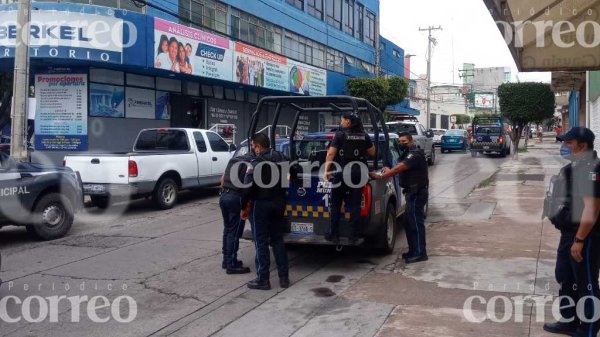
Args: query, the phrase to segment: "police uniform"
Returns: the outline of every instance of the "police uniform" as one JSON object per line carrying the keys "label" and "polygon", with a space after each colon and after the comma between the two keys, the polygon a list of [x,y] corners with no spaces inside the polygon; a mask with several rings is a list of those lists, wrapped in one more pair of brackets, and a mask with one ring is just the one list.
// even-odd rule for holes
{"label": "police uniform", "polygon": [[[242,188],[248,164],[252,158],[249,154],[230,159],[224,173],[223,182],[219,203],[224,221],[222,250],[223,258],[222,268],[231,271],[242,267],[241,261],[237,261],[237,254],[239,246],[239,240],[243,233],[245,225],[245,221],[240,218],[240,214],[242,207]],[[232,171],[235,167],[235,172]]]}
{"label": "police uniform", "polygon": [[[339,186],[331,190],[330,223],[330,228],[326,238],[333,241],[339,240],[339,225],[342,201],[346,200],[346,204],[350,210],[350,218],[348,224],[350,229],[349,240],[354,241],[357,237],[361,235],[360,216],[362,193],[363,186],[357,187],[350,187],[344,182],[343,175],[344,168],[354,162],[359,162],[365,164],[363,167],[366,168],[366,163],[367,152],[373,145],[369,135],[363,132],[353,132],[349,127],[341,131],[337,131],[330,146],[337,149],[337,154],[334,160],[341,166],[342,172],[338,172],[333,175],[332,183],[335,185],[339,183]],[[350,177],[354,185],[359,183],[363,174],[367,174],[368,170],[361,170],[361,166],[356,164],[352,164],[350,173]]]}
{"label": "police uniform", "polygon": [[[257,279],[248,283],[249,288],[253,284],[259,289],[270,289],[270,260],[269,243],[272,247],[281,284],[289,283],[289,270],[287,253],[283,239],[283,233],[285,205],[285,191],[281,186],[281,168],[274,172],[272,165],[267,162],[280,163],[286,160],[284,155],[277,151],[270,149],[263,153],[254,155],[245,176],[245,184],[252,185],[243,192],[242,206],[252,201],[252,206],[249,217],[251,223],[256,252],[255,260],[257,273]],[[274,187],[262,188],[256,184],[258,180],[267,186],[273,185],[272,179],[278,180]],[[260,181],[256,175],[260,171]]]}
{"label": "police uniform", "polygon": [[401,162],[409,169],[400,173],[400,186],[402,187],[406,202],[405,217],[406,228],[405,230],[409,247],[408,258],[417,257],[427,257],[426,246],[425,219],[424,209],[428,199],[428,188],[429,184],[428,173],[428,168],[424,151],[413,145],[408,150],[408,154]]}
{"label": "police uniform", "polygon": [[[582,252],[583,261],[579,263],[574,260],[571,255],[571,248],[575,240],[584,207],[583,198],[588,197],[600,198],[600,163],[595,152],[590,152],[584,157],[562,168],[560,174],[568,177],[570,181],[568,194],[570,201],[564,206],[571,211],[571,221],[565,220],[559,225],[555,224],[561,231],[559,246],[557,252],[557,259],[555,273],[556,279],[559,284],[560,310],[561,316],[566,319],[575,319],[572,323],[566,326],[567,330],[577,330],[577,336],[596,336],[600,328],[599,321],[588,323],[580,321],[576,314],[576,306],[570,306],[568,298],[572,299],[576,305],[581,298],[591,297],[600,301],[600,291],[598,283],[600,264],[600,219],[597,219],[592,231],[585,240]],[[584,311],[585,317],[590,318],[599,315],[600,308],[594,306],[594,302],[590,298],[585,302]]]}

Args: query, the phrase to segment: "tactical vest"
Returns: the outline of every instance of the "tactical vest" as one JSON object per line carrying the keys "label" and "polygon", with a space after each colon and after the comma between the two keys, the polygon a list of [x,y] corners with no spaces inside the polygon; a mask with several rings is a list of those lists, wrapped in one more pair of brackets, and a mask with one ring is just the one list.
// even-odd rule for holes
{"label": "tactical vest", "polygon": [[347,129],[344,133],[344,141],[341,147],[338,151],[341,166],[354,161],[358,161],[365,162],[366,160],[367,143],[366,138],[368,135],[364,133],[351,132]]}
{"label": "tactical vest", "polygon": [[[249,164],[252,159],[251,155],[242,155],[244,156],[235,157],[231,158],[225,170],[224,175],[223,188],[232,190],[234,191],[241,192],[243,186],[236,186],[232,178],[232,174],[236,175],[238,184],[243,184],[248,164]],[[236,165],[237,172],[232,172],[234,165]],[[238,165],[235,164],[239,163]]]}
{"label": "tactical vest", "polygon": [[[277,170],[273,173],[273,165],[267,164],[262,164],[261,174],[262,182],[266,184],[272,184],[273,179],[277,179],[277,184],[270,188],[260,188],[256,186],[256,199],[285,199],[285,191],[281,186],[281,179],[285,179],[287,177],[282,177],[281,165],[277,165]],[[259,164],[265,162],[280,163],[286,161],[285,156],[280,152],[270,149],[270,150],[255,157],[253,161],[254,169],[254,175],[255,183],[257,178],[256,175],[258,172],[256,169]]]}
{"label": "tactical vest", "polygon": [[428,187],[429,183],[428,176],[428,169],[423,150],[414,148],[416,149],[411,149],[408,155],[412,155],[416,157],[419,162],[418,165],[409,170],[402,172],[400,184],[402,188],[411,190],[416,189],[420,189]]}

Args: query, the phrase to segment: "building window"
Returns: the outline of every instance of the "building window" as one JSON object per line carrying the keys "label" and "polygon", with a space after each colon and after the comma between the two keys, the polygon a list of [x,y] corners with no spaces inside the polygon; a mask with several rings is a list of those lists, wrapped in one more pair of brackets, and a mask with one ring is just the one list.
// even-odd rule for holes
{"label": "building window", "polygon": [[343,31],[351,35],[354,35],[354,0],[344,0],[343,3]]}
{"label": "building window", "polygon": [[274,52],[281,53],[282,37],[282,33],[280,28],[273,25],[252,15],[246,13],[232,8],[231,11],[231,36],[236,39],[243,41]]}
{"label": "building window", "polygon": [[369,11],[366,12],[366,13],[364,25],[364,42],[370,45],[375,46],[376,46],[376,34],[375,36],[376,30],[376,19],[375,14]]}
{"label": "building window", "polygon": [[179,15],[187,20],[182,20],[181,24],[189,24],[188,20],[191,21],[191,26],[197,28],[209,28],[209,29],[223,34],[227,34],[227,6],[223,4],[219,3],[214,0],[179,0]]}
{"label": "building window", "polygon": [[323,20],[323,0],[307,0],[308,12],[311,15],[321,20]]}
{"label": "building window", "polygon": [[401,54],[398,50],[394,49],[393,52],[393,56],[395,56],[397,58],[401,58]]}
{"label": "building window", "polygon": [[344,54],[336,50],[329,48],[328,47],[327,54],[327,69],[338,72],[344,72]]}
{"label": "building window", "polygon": [[325,3],[327,4],[326,9],[327,23],[341,30],[342,28],[342,0],[329,0]]}
{"label": "building window", "polygon": [[286,0],[287,3],[301,10],[304,10],[304,0]]}
{"label": "building window", "polygon": [[357,21],[356,28],[356,38],[362,41],[363,41],[364,35],[364,6],[360,4],[359,4],[355,7],[357,7],[356,14],[356,23]]}

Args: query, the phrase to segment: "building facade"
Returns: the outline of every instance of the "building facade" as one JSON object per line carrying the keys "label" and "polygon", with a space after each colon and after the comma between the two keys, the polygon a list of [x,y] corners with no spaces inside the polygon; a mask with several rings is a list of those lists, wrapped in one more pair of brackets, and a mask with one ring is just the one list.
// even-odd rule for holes
{"label": "building facade", "polygon": [[[68,151],[99,151],[116,152],[129,151],[139,130],[150,127],[190,127],[213,128],[231,142],[237,143],[245,138],[251,115],[260,97],[268,95],[333,95],[346,93],[345,83],[349,78],[375,76],[378,70],[387,75],[404,75],[403,50],[386,39],[384,49],[380,47],[379,24],[379,0],[259,0],[255,1],[233,0],[154,0],[150,1],[126,0],[75,0],[71,3],[34,2],[30,48],[31,65],[29,110],[34,126],[34,155],[58,162]],[[0,99],[9,95],[16,37],[16,3],[0,6],[0,72]],[[325,123],[320,116],[313,116],[303,122],[303,131],[318,131]],[[7,112],[7,103],[0,104],[0,125]],[[5,122],[3,133],[9,132]]]}

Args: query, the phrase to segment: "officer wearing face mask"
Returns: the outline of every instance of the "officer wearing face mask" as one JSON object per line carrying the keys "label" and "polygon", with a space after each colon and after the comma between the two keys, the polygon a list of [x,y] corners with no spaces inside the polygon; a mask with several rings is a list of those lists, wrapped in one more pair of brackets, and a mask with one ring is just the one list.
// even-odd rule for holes
{"label": "officer wearing face mask", "polygon": [[428,167],[424,151],[416,146],[411,134],[407,132],[403,132],[399,134],[399,144],[400,150],[404,153],[401,157],[401,162],[391,169],[386,167],[379,173],[373,172],[369,173],[372,179],[384,179],[400,173],[400,184],[405,195],[406,205],[405,216],[407,225],[405,230],[409,247],[409,251],[402,256],[407,264],[425,261],[428,260],[426,249],[425,220],[425,206],[428,200],[428,187],[429,183],[428,174]]}
{"label": "officer wearing face mask", "polygon": [[[600,291],[598,282],[600,267],[600,162],[593,148],[595,136],[591,130],[583,127],[574,127],[569,132],[556,138],[563,142],[560,152],[562,156],[572,162],[561,169],[559,175],[552,178],[544,205],[544,213],[561,233],[558,249],[555,273],[559,287],[561,321],[554,323],[548,323],[543,326],[545,331],[579,337],[588,336],[596,336],[600,328],[600,323],[596,318],[600,316]],[[584,310],[576,310],[581,306]],[[591,318],[596,319],[590,322]]]}
{"label": "officer wearing face mask", "polygon": [[[367,156],[375,156],[375,148],[369,136],[364,130],[362,122],[357,114],[348,112],[341,115],[341,124],[342,130],[336,133],[327,153],[325,168],[324,181],[330,181],[335,185],[331,192],[330,219],[330,227],[326,235],[327,241],[338,242],[339,236],[340,207],[345,199],[345,207],[350,209],[350,219],[348,225],[350,231],[348,238],[351,244],[355,242],[361,234],[360,221],[360,215],[362,191],[368,180],[368,169],[366,163]],[[335,165],[339,171],[334,173]]]}

